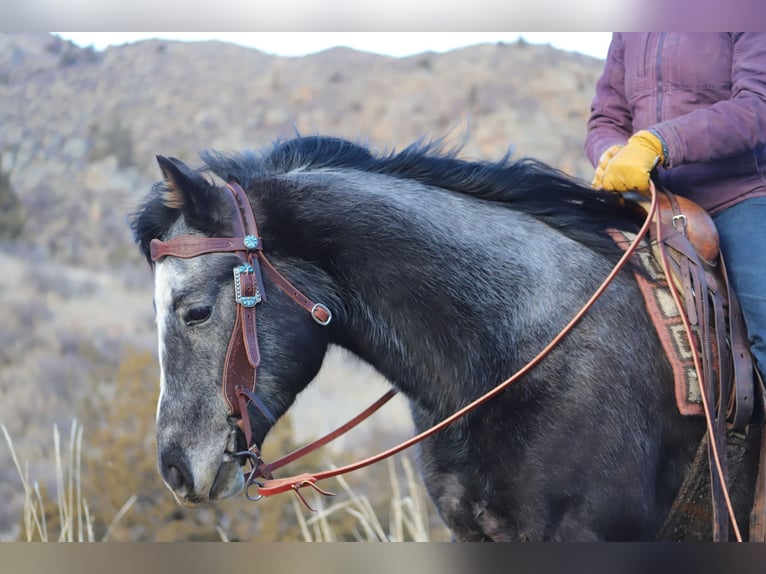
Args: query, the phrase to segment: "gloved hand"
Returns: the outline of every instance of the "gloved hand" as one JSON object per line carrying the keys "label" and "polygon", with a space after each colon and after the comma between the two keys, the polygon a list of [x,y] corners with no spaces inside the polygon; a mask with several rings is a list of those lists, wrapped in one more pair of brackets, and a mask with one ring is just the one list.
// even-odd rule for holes
{"label": "gloved hand", "polygon": [[599,162],[596,168],[591,185],[593,188],[600,189],[602,188],[603,176],[606,166],[611,159],[625,146],[621,145],[613,145],[603,152],[599,159]]}
{"label": "gloved hand", "polygon": [[643,130],[633,135],[624,147],[615,154],[607,163],[602,176],[601,186],[604,190],[623,192],[634,190],[644,194],[648,193],[650,174],[656,165],[664,163],[663,144],[659,138],[649,131]]}

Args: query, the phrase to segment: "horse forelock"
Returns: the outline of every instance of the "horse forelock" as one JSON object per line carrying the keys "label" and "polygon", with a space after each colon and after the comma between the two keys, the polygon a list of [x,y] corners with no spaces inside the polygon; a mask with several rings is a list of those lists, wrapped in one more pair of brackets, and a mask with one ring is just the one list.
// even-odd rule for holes
{"label": "horse forelock", "polygon": [[[163,181],[154,185],[137,210],[129,216],[129,223],[136,243],[149,264],[153,265],[150,255],[150,241],[155,238],[166,240],[172,235],[172,230],[181,220],[187,232],[198,233],[209,236],[224,236],[231,232],[231,206],[225,199],[224,193],[198,193],[194,195],[193,206],[182,204],[177,192],[173,192],[173,203],[168,202],[169,187]],[[209,189],[217,189],[211,184]]]}

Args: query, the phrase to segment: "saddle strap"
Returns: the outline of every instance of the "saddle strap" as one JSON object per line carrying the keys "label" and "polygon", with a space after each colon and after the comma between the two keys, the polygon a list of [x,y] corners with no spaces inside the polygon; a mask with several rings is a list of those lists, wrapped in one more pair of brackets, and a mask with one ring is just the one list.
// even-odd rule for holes
{"label": "saddle strap", "polygon": [[[713,517],[713,540],[728,540],[728,522],[726,518],[728,499],[728,475],[727,439],[748,434],[748,425],[764,421],[754,418],[757,397],[761,402],[758,411],[761,420],[766,412],[766,402],[762,380],[756,388],[755,371],[740,305],[728,279],[723,254],[717,249],[708,249],[700,254],[699,247],[706,235],[716,232],[709,216],[696,237],[687,236],[697,228],[686,225],[688,221],[700,222],[698,217],[688,218],[682,211],[697,207],[685,200],[683,210],[673,194],[663,190],[667,201],[659,218],[653,239],[657,257],[662,261],[681,314],[685,319],[690,348],[695,360],[710,436],[707,442]],[[761,437],[760,467],[751,517],[751,540],[766,540],[766,443],[766,430]],[[737,528],[732,514],[732,525]],[[679,302],[676,293],[683,298]]]}
{"label": "saddle strap", "polygon": [[[755,542],[766,542],[766,423],[762,422],[760,451],[759,460],[753,505],[750,516],[750,541]],[[760,404],[759,404],[761,418],[766,412],[766,388],[759,372],[756,371],[757,389],[756,395]]]}
{"label": "saddle strap", "polygon": [[[708,436],[709,478],[711,487],[712,525],[714,541],[728,540],[729,516],[735,521],[728,494],[727,478],[728,474],[726,441],[727,433],[725,412],[722,405],[728,398],[721,383],[720,374],[714,372],[714,354],[720,356],[726,347],[723,311],[723,305],[718,294],[709,290],[706,270],[694,246],[686,236],[685,229],[663,223],[658,219],[653,236],[655,246],[660,252],[658,258],[663,262],[671,287],[674,281],[684,300],[679,302],[679,310],[685,322],[691,352],[694,358],[708,426]],[[673,222],[681,214],[673,195],[665,192],[674,215]],[[719,323],[711,328],[712,314]],[[740,537],[735,523],[735,530]]]}
{"label": "saddle strap", "polygon": [[750,516],[750,531],[749,540],[752,542],[766,542],[766,424],[761,429],[761,442],[760,455],[755,490],[754,501]]}
{"label": "saddle strap", "polygon": [[[750,352],[746,329],[737,297],[730,285],[723,255],[719,251],[711,260],[702,258],[694,245],[685,235],[686,228],[677,229],[674,225],[661,223],[659,233],[662,237],[661,243],[654,236],[655,248],[663,247],[671,272],[667,282],[682,294],[683,303],[689,323],[698,337],[698,350],[702,365],[702,376],[713,384],[719,398],[719,411],[723,412],[721,407],[726,403],[727,409],[725,418],[729,421],[728,430],[743,432],[752,420],[755,403],[754,397],[755,389],[753,362]],[[675,214],[678,204],[671,198],[669,202]]]}
{"label": "saddle strap", "polygon": [[732,362],[731,366],[733,385],[728,413],[728,417],[731,422],[732,431],[742,432],[748,424],[752,422],[756,403],[756,396],[763,398],[762,381],[758,387],[756,380],[758,373],[754,366],[754,360],[751,354],[746,328],[740,305],[734,290],[730,288],[724,259],[722,253],[720,256],[722,276],[727,290],[730,334],[729,338]]}

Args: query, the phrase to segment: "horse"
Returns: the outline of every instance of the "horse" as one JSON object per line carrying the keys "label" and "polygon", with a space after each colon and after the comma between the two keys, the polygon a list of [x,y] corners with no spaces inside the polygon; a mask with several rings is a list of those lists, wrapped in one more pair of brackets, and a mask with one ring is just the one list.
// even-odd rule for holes
{"label": "horse", "polygon": [[[496,161],[469,160],[435,140],[419,140],[401,150],[375,152],[368,146],[335,137],[298,135],[258,150],[239,153],[201,152],[202,167],[192,168],[178,159],[156,156],[162,175],[129,219],[134,238],[153,271],[160,377],[156,425],[159,473],[180,504],[190,507],[236,495],[245,488],[241,460],[230,455],[243,446],[243,426],[232,419],[232,404],[221,392],[228,345],[238,318],[231,273],[242,261],[231,251],[204,252],[190,257],[152,256],[152,243],[181,237],[224,238],[234,234],[235,210],[220,182],[234,182],[243,189],[258,225],[260,245],[274,268],[298,290],[333,313],[329,324],[314,320],[266,273],[256,279],[265,296],[257,306],[258,383],[243,409],[252,444],[260,448],[272,426],[316,375],[330,344],[343,347],[373,367],[407,398],[416,430],[425,430],[487,392],[534,357],[596,290],[622,253],[609,230],[636,231],[645,214],[617,195],[599,191],[539,160],[505,156]],[[703,418],[681,415],[675,405],[671,368],[639,293],[634,271],[622,270],[569,334],[519,381],[418,445],[418,466],[429,497],[456,541],[619,541],[656,539],[706,432]],[[753,490],[745,486],[732,493],[736,514],[744,525]],[[703,540],[710,533],[690,529],[683,537]]]}

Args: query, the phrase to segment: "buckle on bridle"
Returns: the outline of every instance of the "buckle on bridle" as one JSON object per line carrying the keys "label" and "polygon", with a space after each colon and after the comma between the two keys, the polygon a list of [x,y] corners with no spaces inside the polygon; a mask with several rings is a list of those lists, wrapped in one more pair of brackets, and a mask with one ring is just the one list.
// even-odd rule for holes
{"label": "buckle on bridle", "polygon": [[[331,322],[332,318],[332,314],[328,307],[321,303],[315,303],[310,312],[311,316],[315,322],[322,326],[326,326]],[[321,318],[320,314],[317,313],[320,312],[325,315],[325,318]]]}
{"label": "buckle on bridle", "polygon": [[255,293],[251,296],[243,296],[242,291],[242,274],[254,274],[254,269],[249,263],[245,263],[234,267],[233,271],[235,287],[235,302],[242,305],[244,307],[253,307],[261,301],[261,293],[257,285],[255,287]]}

